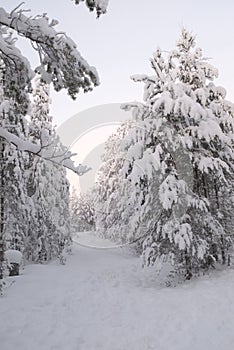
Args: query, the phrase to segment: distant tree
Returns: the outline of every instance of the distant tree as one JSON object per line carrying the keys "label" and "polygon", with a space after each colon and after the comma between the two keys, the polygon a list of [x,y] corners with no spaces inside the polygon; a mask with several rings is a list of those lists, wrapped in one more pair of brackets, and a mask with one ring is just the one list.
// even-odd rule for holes
{"label": "distant tree", "polygon": [[95,228],[94,205],[94,197],[91,191],[89,192],[83,193],[78,195],[76,191],[73,189],[70,199],[71,221],[71,225],[74,233],[75,231],[80,232],[94,230]]}
{"label": "distant tree", "polygon": [[134,235],[134,230],[132,226],[128,227],[131,218],[136,209],[135,199],[132,203],[132,189],[130,181],[124,176],[123,167],[125,160],[127,164],[127,152],[121,147],[122,141],[126,136],[131,126],[131,122],[126,122],[108,139],[105,145],[105,150],[102,156],[102,162],[97,175],[97,180],[94,189],[95,217],[96,225],[96,229],[99,235],[120,242],[124,242],[131,239]]}

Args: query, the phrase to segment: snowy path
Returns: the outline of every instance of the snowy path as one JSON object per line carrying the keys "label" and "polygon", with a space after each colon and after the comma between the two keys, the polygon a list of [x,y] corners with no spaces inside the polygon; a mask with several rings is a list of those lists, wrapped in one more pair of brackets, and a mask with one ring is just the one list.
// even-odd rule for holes
{"label": "snowy path", "polygon": [[16,282],[7,290],[7,295],[0,299],[0,350],[145,350],[234,350],[234,271],[229,271],[191,282],[176,288],[164,288],[157,284],[151,270],[143,271],[137,258],[133,257],[127,250],[109,250],[103,251],[91,250],[75,246],[73,254],[65,266],[56,264],[27,266],[20,277],[15,278]]}

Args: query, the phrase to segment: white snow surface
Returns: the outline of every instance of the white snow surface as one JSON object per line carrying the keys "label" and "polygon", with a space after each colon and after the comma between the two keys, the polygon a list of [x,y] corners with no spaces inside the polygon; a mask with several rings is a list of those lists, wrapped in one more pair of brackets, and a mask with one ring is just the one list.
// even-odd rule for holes
{"label": "white snow surface", "polygon": [[[139,259],[128,249],[106,250],[87,249],[74,244],[73,254],[68,257],[67,264],[63,266],[56,262],[45,265],[27,265],[21,275],[16,277],[9,277],[7,281],[15,281],[5,292],[4,296],[0,298],[0,346],[1,350],[127,350],[230,350],[234,348],[234,273],[233,269],[213,273],[209,276],[202,277],[170,289],[160,284],[154,268],[142,270]],[[92,233],[80,234],[77,240],[94,245],[108,246],[107,242],[93,237]]]}

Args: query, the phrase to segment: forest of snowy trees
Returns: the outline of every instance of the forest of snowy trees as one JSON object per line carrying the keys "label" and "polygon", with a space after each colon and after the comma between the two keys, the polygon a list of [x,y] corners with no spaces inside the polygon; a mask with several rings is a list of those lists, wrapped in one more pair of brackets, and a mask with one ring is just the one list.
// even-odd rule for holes
{"label": "forest of snowy trees", "polygon": [[[50,101],[50,85],[56,90],[66,89],[70,97],[74,99],[80,91],[87,92],[100,83],[96,69],[88,64],[78,51],[75,43],[64,34],[58,33],[54,28],[57,22],[44,15],[31,18],[19,6],[10,13],[0,9],[0,219],[0,279],[3,279],[4,251],[11,249],[21,251],[26,260],[41,263],[62,256],[63,252],[72,242],[72,231],[96,230],[97,234],[119,243],[135,242],[137,253],[141,256],[144,266],[168,262],[187,279],[218,264],[230,264],[233,245],[234,173],[233,155],[234,105],[225,99],[226,90],[214,83],[218,71],[203,57],[202,50],[196,46],[194,35],[183,29],[174,50],[165,54],[159,47],[150,60],[152,75],[135,75],[131,79],[144,84],[143,102],[128,103],[122,107],[127,110],[132,110],[132,119],[122,124],[116,133],[109,138],[93,190],[79,197],[69,192],[69,183],[66,177],[66,167],[81,176],[89,169],[81,165],[75,166],[71,158],[72,154],[61,143],[57,135],[49,109]],[[40,64],[32,69],[30,63],[17,47],[17,34],[31,41],[39,56]],[[91,11],[95,10],[97,17],[106,12],[108,1],[86,0],[85,4]],[[75,5],[83,2],[75,0]]]}
{"label": "forest of snowy trees", "polygon": [[[31,17],[22,9],[21,4],[9,13],[2,8],[0,10],[0,159],[0,279],[3,279],[4,259],[4,252],[10,249],[21,251],[27,261],[43,262],[62,255],[64,248],[71,243],[70,215],[69,206],[69,184],[66,178],[66,168],[70,169],[79,175],[83,175],[88,169],[81,165],[76,166],[71,159],[72,153],[62,145],[55,131],[52,119],[49,113],[50,97],[50,84],[57,91],[66,89],[70,97],[75,99],[80,90],[89,91],[99,84],[99,79],[96,70],[88,64],[78,51],[75,43],[64,33],[57,33],[54,27],[58,22],[54,20],[50,21],[46,15]],[[17,36],[22,36],[30,41],[37,52],[40,63],[38,67],[32,68],[27,58],[23,56],[17,45]],[[106,12],[107,1],[93,0],[84,2],[91,11],[96,10],[97,16]],[[75,1],[76,5],[81,2]]]}
{"label": "forest of snowy trees", "polygon": [[[234,342],[234,302],[233,298],[234,280],[234,110],[233,69],[232,21],[234,2],[208,4],[203,1],[166,3],[154,1],[113,0],[27,1],[17,6],[17,0],[3,1],[0,11],[0,350],[78,350],[232,350]],[[179,28],[178,23],[188,23],[190,28]],[[86,164],[75,164],[75,158]],[[71,150],[77,150],[77,159]],[[98,69],[90,65],[92,60]]]}

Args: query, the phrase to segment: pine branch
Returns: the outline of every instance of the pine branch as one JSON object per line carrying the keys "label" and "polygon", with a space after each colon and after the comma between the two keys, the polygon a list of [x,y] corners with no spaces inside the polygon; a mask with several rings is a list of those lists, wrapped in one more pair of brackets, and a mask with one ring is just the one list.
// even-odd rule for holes
{"label": "pine branch", "polygon": [[[0,137],[7,141],[7,142],[11,143],[15,145],[19,151],[22,151],[34,154],[39,157],[55,164],[56,165],[60,165],[72,171],[80,176],[84,174],[91,169],[86,166],[79,164],[77,167],[74,163],[71,158],[74,154],[69,151],[64,152],[59,154],[59,153],[52,155],[54,156],[47,155],[53,150],[55,145],[48,145],[36,144],[29,141],[23,140],[15,134],[11,133],[4,128],[0,126]],[[46,153],[44,150],[50,146]]]}
{"label": "pine branch", "polygon": [[[68,90],[68,93],[74,100],[81,89],[85,92],[92,90],[94,86],[99,85],[99,79],[95,68],[89,65],[81,55],[77,49],[76,44],[64,33],[58,32],[54,29],[55,21],[49,22],[47,15],[38,16],[34,18],[28,17],[24,15],[22,10],[14,10],[9,14],[2,8],[0,8],[0,24],[16,31],[20,35],[30,40],[37,45],[37,50],[39,54],[41,62],[36,71],[41,74],[41,79],[47,83],[52,82],[56,91],[59,91],[64,88]],[[19,62],[30,71],[30,66],[15,47],[11,45],[11,52],[7,52],[6,55]],[[16,54],[16,59],[12,56]]]}

